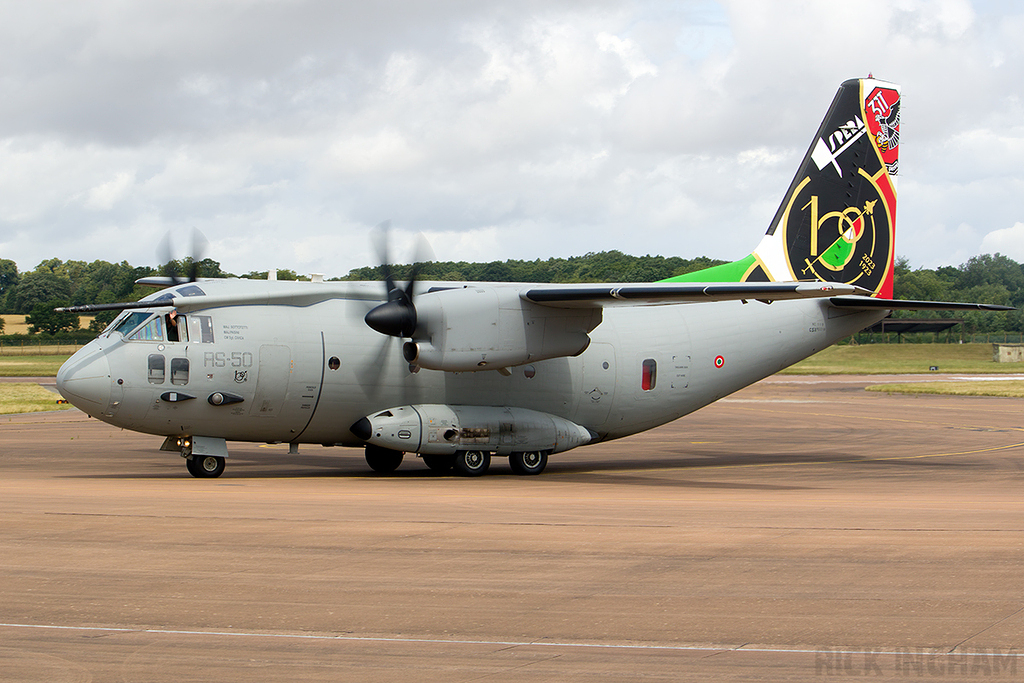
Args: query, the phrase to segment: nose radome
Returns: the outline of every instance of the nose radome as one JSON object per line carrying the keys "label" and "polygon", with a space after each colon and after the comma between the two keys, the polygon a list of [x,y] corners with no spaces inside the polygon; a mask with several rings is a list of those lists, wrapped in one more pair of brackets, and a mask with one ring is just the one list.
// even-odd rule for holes
{"label": "nose radome", "polygon": [[106,411],[110,396],[110,373],[108,361],[102,351],[86,347],[76,353],[63,364],[57,373],[56,382],[58,390],[65,399],[88,414],[97,415]]}

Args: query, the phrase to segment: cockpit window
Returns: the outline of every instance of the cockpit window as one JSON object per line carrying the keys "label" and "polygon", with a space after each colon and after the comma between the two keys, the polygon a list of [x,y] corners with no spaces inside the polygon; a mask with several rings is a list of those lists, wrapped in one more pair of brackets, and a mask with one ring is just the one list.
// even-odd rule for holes
{"label": "cockpit window", "polygon": [[164,317],[167,334],[167,340],[170,342],[186,342],[189,340],[188,333],[188,326],[185,316],[178,315],[176,311],[173,310]]}
{"label": "cockpit window", "polygon": [[147,324],[140,328],[127,339],[131,340],[154,341],[164,341],[163,326],[163,322],[161,317],[153,317]]}
{"label": "cockpit window", "polygon": [[130,332],[149,318],[152,314],[151,312],[137,311],[124,313],[119,320],[115,320],[116,325],[111,329],[111,333],[116,332],[120,332],[123,336]]}
{"label": "cockpit window", "polygon": [[188,318],[188,324],[190,328],[190,336],[193,342],[210,343],[214,343],[214,334],[212,320],[211,316],[199,315],[190,315]]}

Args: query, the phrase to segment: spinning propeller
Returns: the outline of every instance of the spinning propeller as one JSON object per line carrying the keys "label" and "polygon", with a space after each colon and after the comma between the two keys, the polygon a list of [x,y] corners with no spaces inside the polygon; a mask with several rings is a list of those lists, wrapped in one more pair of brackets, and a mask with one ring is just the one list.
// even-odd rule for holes
{"label": "spinning propeller", "polygon": [[170,241],[171,232],[167,232],[157,248],[158,259],[165,264],[164,269],[167,276],[171,278],[173,285],[195,282],[198,278],[200,264],[203,259],[205,251],[209,244],[208,239],[196,228],[192,229],[192,244],[191,255],[180,262],[187,265],[187,277],[179,277],[177,273],[179,261],[173,258]]}
{"label": "spinning propeller", "polygon": [[413,300],[416,281],[425,263],[433,259],[433,255],[424,237],[420,235],[416,245],[413,262],[408,281],[404,289],[395,282],[388,254],[388,234],[390,230],[390,221],[384,221],[376,227],[373,236],[378,256],[384,276],[388,301],[372,309],[365,315],[364,320],[368,326],[379,333],[395,337],[412,337],[417,327],[417,314]]}

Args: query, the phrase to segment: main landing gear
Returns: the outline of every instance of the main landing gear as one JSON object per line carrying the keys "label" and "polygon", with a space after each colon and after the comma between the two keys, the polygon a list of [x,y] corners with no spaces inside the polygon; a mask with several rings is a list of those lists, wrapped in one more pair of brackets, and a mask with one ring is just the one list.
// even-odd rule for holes
{"label": "main landing gear", "polygon": [[481,476],[485,474],[489,468],[491,457],[490,453],[486,451],[460,451],[455,454],[453,468],[456,473],[462,476],[472,477]]}
{"label": "main landing gear", "polygon": [[539,475],[546,467],[548,456],[546,452],[540,451],[533,452],[514,453],[509,456],[509,464],[514,473],[520,475]]}
{"label": "main landing gear", "polygon": [[[420,456],[424,464],[431,470],[439,474],[453,473],[460,476],[477,477],[487,473],[491,464],[492,454],[488,451],[458,451],[455,455],[425,454]],[[544,471],[548,460],[548,453],[543,451],[514,453],[509,456],[510,467],[516,475],[538,475]],[[375,472],[390,473],[396,470],[403,460],[404,453],[375,446],[367,445],[365,451],[366,461]]]}
{"label": "main landing gear", "polygon": [[376,472],[381,473],[390,473],[396,470],[403,460],[404,453],[400,451],[396,451],[368,444],[365,448],[365,459],[370,468]]}
{"label": "main landing gear", "polygon": [[454,456],[450,455],[421,455],[422,460],[427,467],[433,471],[440,473],[446,473],[452,470],[454,463]]}

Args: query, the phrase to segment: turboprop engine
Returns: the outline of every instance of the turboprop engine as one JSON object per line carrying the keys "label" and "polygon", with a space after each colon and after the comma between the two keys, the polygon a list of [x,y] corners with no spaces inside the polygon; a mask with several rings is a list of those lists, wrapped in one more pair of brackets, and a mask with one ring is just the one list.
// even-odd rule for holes
{"label": "turboprop engine", "polygon": [[590,343],[589,333],[603,320],[601,308],[568,309],[547,307],[523,300],[517,289],[467,286],[456,289],[436,290],[415,297],[418,325],[412,340],[404,344],[403,351],[406,361],[423,368],[444,371],[474,371],[503,368],[546,359],[581,354]]}
{"label": "turboprop engine", "polygon": [[396,451],[411,452],[427,455],[451,455],[461,451],[486,451],[501,455],[525,452],[558,453],[589,443],[597,436],[585,428],[570,421],[547,413],[514,407],[480,406],[453,406],[437,404],[426,404],[391,408],[360,419],[352,427],[352,433],[372,445]]}

